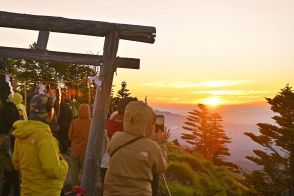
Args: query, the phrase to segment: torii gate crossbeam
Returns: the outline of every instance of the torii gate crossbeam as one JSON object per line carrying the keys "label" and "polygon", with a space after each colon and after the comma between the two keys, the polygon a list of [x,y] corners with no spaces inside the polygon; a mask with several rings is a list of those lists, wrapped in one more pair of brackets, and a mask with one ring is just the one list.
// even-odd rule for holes
{"label": "torii gate crossbeam", "polygon": [[[156,30],[155,27],[142,26],[134,25],[111,23],[95,21],[70,19],[58,17],[23,14],[13,13],[0,11],[0,27],[34,30],[39,31],[39,36],[37,44],[37,50],[33,50],[16,48],[0,47],[0,56],[47,61],[89,64],[101,66],[101,75],[102,85],[100,90],[97,86],[94,104],[93,115],[86,154],[82,180],[82,186],[86,188],[87,194],[91,196],[98,195],[95,191],[95,184],[97,177],[98,163],[100,163],[102,154],[101,150],[105,133],[105,122],[107,118],[110,97],[110,93],[115,69],[115,63],[118,67],[139,69],[139,59],[121,58],[117,58],[117,52],[120,39],[150,43],[154,43]],[[105,37],[104,45],[103,56],[79,54],[47,51],[46,48],[50,32],[54,32],[95,36],[100,36]],[[102,64],[98,64],[102,61]]]}

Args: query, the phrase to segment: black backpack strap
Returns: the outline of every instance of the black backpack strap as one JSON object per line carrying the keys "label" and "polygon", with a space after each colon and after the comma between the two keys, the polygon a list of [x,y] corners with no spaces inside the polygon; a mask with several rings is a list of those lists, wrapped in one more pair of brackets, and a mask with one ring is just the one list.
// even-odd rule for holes
{"label": "black backpack strap", "polygon": [[132,140],[131,140],[124,144],[116,148],[110,155],[111,158],[120,148],[121,150],[121,148],[133,143],[138,140],[144,138],[143,136],[138,136],[140,137],[135,138]]}

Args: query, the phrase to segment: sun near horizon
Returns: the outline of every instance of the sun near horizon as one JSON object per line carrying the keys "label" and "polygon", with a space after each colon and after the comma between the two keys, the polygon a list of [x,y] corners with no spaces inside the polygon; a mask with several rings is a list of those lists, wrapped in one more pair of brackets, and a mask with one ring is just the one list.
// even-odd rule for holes
{"label": "sun near horizon", "polygon": [[[293,9],[294,1],[287,0],[279,2],[273,0],[247,1],[238,0],[234,1],[200,1],[190,0],[183,2],[171,0],[167,7],[166,1],[137,1],[127,0],[117,6],[119,2],[113,1],[86,1],[76,0],[74,4],[68,0],[37,3],[32,0],[28,0],[25,5],[18,0],[4,2],[1,9],[11,12],[53,16],[148,26],[156,26],[157,34],[155,44],[147,44],[125,41],[120,42],[118,56],[141,59],[140,70],[118,69],[113,82],[115,92],[120,87],[120,83],[125,80],[132,95],[142,100],[147,96],[148,102],[163,108],[168,105],[170,109],[187,105],[194,105],[202,102],[212,107],[253,103],[266,103],[264,97],[272,97],[288,83],[293,87],[294,83],[293,73],[294,69],[294,60],[293,56],[294,46],[294,14]],[[90,54],[102,54],[104,39],[88,36],[76,36],[51,32],[47,50]],[[38,35],[37,31],[0,28],[0,38],[1,46],[26,48],[36,40]],[[57,10],[55,4],[59,5]]]}
{"label": "sun near horizon", "polygon": [[222,103],[222,102],[220,98],[218,97],[208,97],[210,98],[206,98],[203,103],[208,106],[211,107],[215,107],[223,104]]}

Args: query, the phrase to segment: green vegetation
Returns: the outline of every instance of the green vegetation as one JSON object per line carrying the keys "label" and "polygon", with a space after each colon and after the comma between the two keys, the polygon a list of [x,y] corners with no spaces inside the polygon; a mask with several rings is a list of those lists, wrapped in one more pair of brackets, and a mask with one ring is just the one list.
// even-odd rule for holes
{"label": "green vegetation", "polygon": [[[226,196],[233,195],[231,196],[248,195],[248,188],[244,185],[243,181],[244,179],[223,166],[218,166],[212,163],[211,161],[204,159],[202,155],[195,153],[189,153],[183,148],[172,143],[169,143],[168,150],[169,148],[168,157],[169,162],[166,174],[166,179],[172,195],[177,195],[214,196]],[[169,195],[163,182],[160,187],[161,195]]]}

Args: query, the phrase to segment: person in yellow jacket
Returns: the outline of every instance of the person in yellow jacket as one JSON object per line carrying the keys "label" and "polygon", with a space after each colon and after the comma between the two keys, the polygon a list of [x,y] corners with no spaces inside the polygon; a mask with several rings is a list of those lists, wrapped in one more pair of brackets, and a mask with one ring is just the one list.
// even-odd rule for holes
{"label": "person in yellow jacket", "polygon": [[72,186],[80,184],[79,183],[79,174],[82,169],[84,161],[84,158],[86,150],[91,122],[90,115],[90,108],[88,104],[81,104],[79,108],[78,114],[78,118],[72,121],[69,131],[68,135],[69,139],[71,142],[70,159],[71,157],[71,184]]}
{"label": "person in yellow jacket", "polygon": [[[166,144],[161,146],[156,142],[150,138],[153,133],[154,135],[155,121],[155,115],[152,109],[144,103],[140,101],[133,101],[128,104],[125,110],[123,127],[124,131],[115,133],[109,143],[108,150],[110,157],[110,161],[109,168],[106,175],[104,186],[104,196],[129,196],[133,195],[148,196],[152,195],[151,181],[153,180],[153,173],[162,173],[166,168]],[[162,134],[161,141],[166,141],[168,134]]]}
{"label": "person in yellow jacket", "polygon": [[68,166],[65,160],[59,152],[58,142],[57,141],[52,134],[48,124],[52,120],[54,112],[52,98],[44,94],[40,94],[33,97],[30,103],[30,120],[26,121],[16,121],[13,126],[13,130],[12,135],[16,138],[12,160],[14,168],[20,171],[21,177],[21,196],[59,196],[67,174]]}

